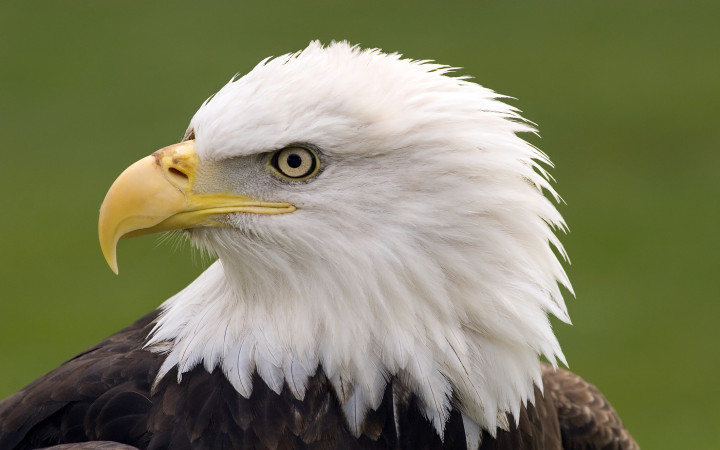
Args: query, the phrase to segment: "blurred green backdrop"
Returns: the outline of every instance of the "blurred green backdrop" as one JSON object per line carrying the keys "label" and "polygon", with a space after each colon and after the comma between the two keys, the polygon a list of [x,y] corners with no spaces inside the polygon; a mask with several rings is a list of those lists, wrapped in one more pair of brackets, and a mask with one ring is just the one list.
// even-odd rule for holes
{"label": "blurred green backdrop", "polygon": [[414,2],[226,2],[62,1],[0,3],[0,193],[0,399],[158,305],[201,272],[205,263],[185,247],[150,237],[122,242],[118,249],[122,276],[115,277],[104,263],[96,239],[97,211],[108,186],[125,166],[156,149],[178,141],[197,106],[236,73],[248,72],[261,58],[302,49],[312,39],[343,40],[461,67],[483,85],[518,99],[510,101],[540,126],[542,138],[526,136],[553,158],[558,189],[568,204],[561,207],[572,232],[563,238],[572,260],[569,270],[578,298],[568,300],[574,326],[555,325],[571,367],[604,390],[644,449],[720,448],[718,299],[720,162],[718,127],[720,100],[720,2],[481,2],[449,4]]}

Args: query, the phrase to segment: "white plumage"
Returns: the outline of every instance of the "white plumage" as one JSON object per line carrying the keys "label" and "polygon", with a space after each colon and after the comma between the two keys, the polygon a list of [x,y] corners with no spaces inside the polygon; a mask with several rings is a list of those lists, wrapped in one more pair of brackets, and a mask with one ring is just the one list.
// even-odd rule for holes
{"label": "white plumage", "polygon": [[[565,230],[562,218],[544,192],[558,200],[542,165],[551,165],[546,156],[516,134],[535,131],[514,108],[500,101],[499,95],[464,78],[448,76],[451,68],[335,43],[325,48],[314,41],[302,52],[264,61],[245,76],[231,81],[201,107],[189,125],[200,162],[196,188],[210,185],[272,201],[291,202],[298,211],[281,215],[230,214],[224,218],[227,228],[195,228],[188,233],[195,244],[218,254],[219,260],[185,289],[167,301],[147,347],[168,355],[157,380],[177,365],[179,378],[197,365],[221,369],[238,392],[247,398],[252,391],[252,373],[256,370],[269,387],[279,393],[285,382],[295,397],[303,398],[308,378],[321,366],[331,381],[353,432],[358,435],[365,413],[379,405],[388,379],[397,375],[421,398],[423,410],[441,436],[453,401],[462,412],[469,440],[476,443],[482,428],[493,434],[508,411],[518,420],[521,405],[534,398],[533,385],[542,386],[538,355],[565,362],[547,314],[569,321],[558,283],[572,289],[552,247],[565,254],[552,229]],[[319,152],[321,172],[309,181],[287,182],[268,177],[259,155],[294,144],[312,145]]]}

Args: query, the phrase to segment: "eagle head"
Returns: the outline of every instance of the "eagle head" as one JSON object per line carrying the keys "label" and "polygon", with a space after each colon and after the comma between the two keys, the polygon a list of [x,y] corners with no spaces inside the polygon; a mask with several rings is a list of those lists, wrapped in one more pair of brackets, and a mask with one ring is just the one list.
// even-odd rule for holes
{"label": "eagle head", "polygon": [[325,47],[315,41],[301,52],[263,61],[242,78],[234,78],[201,106],[191,121],[184,140],[133,164],[112,186],[101,209],[99,235],[107,260],[116,271],[115,248],[119,238],[182,229],[194,244],[217,255],[219,259],[186,288],[165,302],[147,347],[167,355],[157,380],[176,367],[178,378],[198,365],[221,370],[240,394],[250,396],[254,372],[276,393],[285,388],[302,400],[310,377],[321,369],[335,391],[352,430],[359,434],[365,413],[378,407],[389,380],[395,380],[417,396],[421,409],[441,435],[453,406],[461,410],[465,421],[493,433],[509,413],[518,419],[520,406],[533,398],[534,385],[540,385],[539,354],[553,362],[564,359],[547,314],[569,321],[559,285],[571,287],[552,247],[565,256],[553,230],[564,230],[564,221],[544,193],[558,200],[544,168],[551,164],[545,155],[516,134],[535,131],[501,96],[463,77],[449,77],[450,67],[337,43]]}

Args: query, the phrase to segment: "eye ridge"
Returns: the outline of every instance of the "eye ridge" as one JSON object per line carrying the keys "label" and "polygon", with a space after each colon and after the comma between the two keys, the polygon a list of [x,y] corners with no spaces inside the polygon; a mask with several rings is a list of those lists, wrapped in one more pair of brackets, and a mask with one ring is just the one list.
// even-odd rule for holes
{"label": "eye ridge", "polygon": [[276,173],[284,178],[289,179],[294,181],[305,180],[317,174],[319,163],[319,159],[314,149],[301,146],[294,145],[277,151],[271,156],[270,164]]}

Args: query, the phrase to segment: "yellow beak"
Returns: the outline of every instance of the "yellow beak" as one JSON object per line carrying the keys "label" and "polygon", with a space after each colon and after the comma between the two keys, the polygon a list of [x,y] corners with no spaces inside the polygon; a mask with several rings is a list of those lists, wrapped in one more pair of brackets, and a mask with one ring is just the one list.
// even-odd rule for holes
{"label": "yellow beak", "polygon": [[193,188],[199,159],[195,151],[194,141],[188,140],[162,149],[138,161],[125,170],[116,180],[107,193],[100,210],[98,231],[101,249],[110,268],[117,274],[116,246],[119,239],[156,233],[165,231],[198,227],[224,227],[223,223],[214,219],[218,215],[236,212],[263,214],[279,214],[292,212],[296,209],[292,204],[259,201],[246,196],[229,193],[194,193]]}

